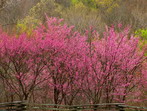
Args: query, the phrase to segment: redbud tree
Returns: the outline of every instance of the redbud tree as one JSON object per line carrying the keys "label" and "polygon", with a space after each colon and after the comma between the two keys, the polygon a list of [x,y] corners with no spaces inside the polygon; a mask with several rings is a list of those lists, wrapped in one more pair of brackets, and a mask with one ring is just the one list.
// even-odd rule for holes
{"label": "redbud tree", "polygon": [[[70,105],[75,104],[82,104],[86,103],[95,104],[105,102],[105,103],[118,102],[126,102],[134,100],[143,100],[141,95],[146,92],[146,77],[145,61],[144,52],[139,50],[138,45],[139,38],[134,37],[133,35],[129,36],[129,31],[127,28],[118,32],[112,27],[108,28],[101,38],[96,31],[86,31],[84,35],[81,35],[80,33],[73,30],[73,26],[70,27],[63,23],[61,19],[51,18],[47,18],[47,21],[45,25],[41,25],[36,29],[32,33],[32,37],[28,37],[26,33],[18,36],[10,36],[6,34],[1,31],[0,38],[0,75],[2,83],[5,85],[5,89],[7,92],[11,92],[12,98],[11,100],[28,100],[36,102],[47,102],[57,104],[66,104]],[[138,95],[133,98],[131,95]]]}

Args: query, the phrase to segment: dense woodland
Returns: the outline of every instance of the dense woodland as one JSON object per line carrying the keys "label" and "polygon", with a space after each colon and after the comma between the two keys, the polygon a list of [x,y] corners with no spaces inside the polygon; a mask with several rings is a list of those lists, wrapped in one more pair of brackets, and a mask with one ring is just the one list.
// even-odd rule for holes
{"label": "dense woodland", "polygon": [[0,102],[6,102],[24,100],[29,102],[40,103],[62,104],[66,105],[81,104],[115,103],[114,102],[126,103],[132,105],[147,106],[147,0],[0,0],[0,81]]}

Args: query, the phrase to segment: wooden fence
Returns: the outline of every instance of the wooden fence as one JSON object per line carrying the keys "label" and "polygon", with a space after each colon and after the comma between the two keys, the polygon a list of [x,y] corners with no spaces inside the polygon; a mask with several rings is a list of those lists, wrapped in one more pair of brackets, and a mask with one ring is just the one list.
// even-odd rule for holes
{"label": "wooden fence", "polygon": [[25,111],[26,109],[26,104],[24,102],[18,101],[13,102],[1,103],[0,104],[0,111]]}
{"label": "wooden fence", "polygon": [[92,104],[82,105],[65,105],[49,104],[41,104],[27,103],[20,101],[14,101],[16,102],[6,103],[0,103],[0,111],[86,111],[84,110],[91,111],[147,111],[147,107],[142,107],[130,106],[126,105],[123,103],[108,103],[98,104],[90,105]]}

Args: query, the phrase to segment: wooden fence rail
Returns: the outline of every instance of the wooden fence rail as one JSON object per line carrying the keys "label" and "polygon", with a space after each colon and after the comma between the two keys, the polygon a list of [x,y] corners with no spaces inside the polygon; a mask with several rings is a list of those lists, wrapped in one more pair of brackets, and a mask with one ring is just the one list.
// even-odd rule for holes
{"label": "wooden fence rail", "polygon": [[90,111],[147,111],[147,107],[142,107],[130,106],[126,105],[123,103],[109,103],[97,104],[91,105],[93,104],[77,105],[66,105],[50,104],[40,104],[28,103],[20,101],[14,101],[16,102],[4,103],[0,103],[0,111],[87,111],[85,110]]}
{"label": "wooden fence rail", "polygon": [[26,104],[24,102],[20,101],[16,101],[14,102],[0,103],[0,111],[25,111],[26,109]]}

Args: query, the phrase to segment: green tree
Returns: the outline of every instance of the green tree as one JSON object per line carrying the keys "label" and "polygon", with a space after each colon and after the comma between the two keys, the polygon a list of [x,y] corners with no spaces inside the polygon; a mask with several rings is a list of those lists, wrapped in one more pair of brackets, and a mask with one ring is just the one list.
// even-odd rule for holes
{"label": "green tree", "polygon": [[[141,49],[147,46],[147,29],[140,29],[136,31],[135,34],[141,38],[140,43],[140,47]],[[147,56],[147,50],[145,53],[145,56]]]}

